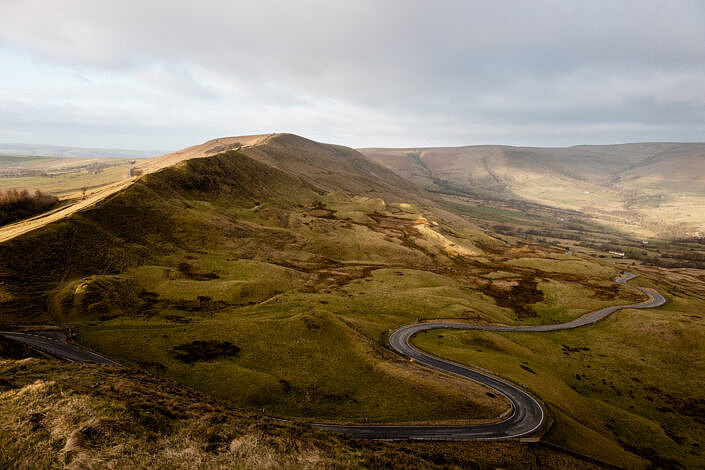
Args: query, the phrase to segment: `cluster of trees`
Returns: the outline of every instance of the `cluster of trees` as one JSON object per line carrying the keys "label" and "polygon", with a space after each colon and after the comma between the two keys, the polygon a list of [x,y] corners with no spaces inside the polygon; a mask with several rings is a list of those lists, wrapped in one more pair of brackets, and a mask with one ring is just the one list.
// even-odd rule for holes
{"label": "cluster of trees", "polygon": [[6,191],[0,191],[0,225],[4,225],[11,222],[22,219],[47,210],[57,204],[59,200],[57,197],[44,193],[38,190],[32,193],[25,189],[23,190],[11,189]]}

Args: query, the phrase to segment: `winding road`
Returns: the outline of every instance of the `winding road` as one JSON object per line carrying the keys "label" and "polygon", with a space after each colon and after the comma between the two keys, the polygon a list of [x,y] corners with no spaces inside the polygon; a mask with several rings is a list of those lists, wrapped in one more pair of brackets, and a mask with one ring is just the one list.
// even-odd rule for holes
{"label": "winding road", "polygon": [[[648,296],[649,300],[639,304],[608,307],[588,314],[566,323],[550,325],[524,326],[506,326],[484,325],[438,321],[408,325],[398,329],[391,334],[389,340],[390,346],[398,353],[409,358],[413,358],[415,362],[478,382],[505,396],[512,403],[512,414],[505,420],[489,424],[473,425],[405,426],[315,424],[317,428],[349,435],[360,438],[392,440],[473,440],[517,438],[529,435],[540,428],[544,422],[546,412],[542,406],[533,396],[514,385],[488,374],[425,353],[410,344],[411,337],[422,331],[437,329],[456,329],[507,332],[543,332],[570,329],[592,324],[619,310],[626,309],[641,309],[658,307],[666,303],[666,299],[656,291],[647,288],[635,287]],[[624,284],[637,276],[631,273],[625,273],[615,281]]]}
{"label": "winding road", "polygon": [[[546,411],[537,399],[515,385],[491,375],[425,353],[410,344],[411,337],[422,331],[437,329],[455,329],[504,332],[543,332],[570,329],[592,324],[621,309],[641,309],[658,307],[666,303],[666,299],[653,289],[636,287],[650,298],[646,301],[638,304],[608,307],[585,315],[569,322],[553,325],[513,326],[486,325],[438,321],[414,324],[399,328],[390,335],[389,344],[396,352],[421,364],[475,381],[506,397],[512,404],[512,414],[503,421],[476,425],[358,425],[312,424],[316,428],[361,438],[391,440],[473,440],[517,438],[529,436],[544,425]],[[0,336],[16,340],[71,361],[81,362],[88,361],[107,364],[115,364],[109,359],[66,342],[66,338],[15,332],[0,332]],[[616,282],[625,283],[638,276],[625,272]]]}

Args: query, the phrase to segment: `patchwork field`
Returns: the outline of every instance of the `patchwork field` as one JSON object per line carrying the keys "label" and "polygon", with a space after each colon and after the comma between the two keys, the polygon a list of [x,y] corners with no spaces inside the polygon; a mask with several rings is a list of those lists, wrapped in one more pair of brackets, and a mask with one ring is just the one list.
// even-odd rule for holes
{"label": "patchwork field", "polygon": [[26,189],[31,191],[40,190],[63,198],[70,197],[80,197],[84,187],[88,192],[92,189],[126,179],[131,166],[126,159],[104,158],[62,158],[35,156],[12,156],[0,155],[0,190],[13,189]]}

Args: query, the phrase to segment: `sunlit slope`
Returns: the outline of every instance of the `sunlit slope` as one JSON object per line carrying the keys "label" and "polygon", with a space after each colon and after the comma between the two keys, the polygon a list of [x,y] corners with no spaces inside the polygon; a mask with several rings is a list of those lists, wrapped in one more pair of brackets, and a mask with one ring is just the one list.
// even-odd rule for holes
{"label": "sunlit slope", "polygon": [[705,200],[705,143],[640,143],[633,144],[594,146],[578,146],[566,148],[544,148],[493,146],[477,146],[445,148],[361,149],[370,159],[386,166],[399,174],[432,190],[436,191],[504,199],[523,199],[562,208],[580,210],[591,214],[620,217],[630,224],[649,228],[648,223],[676,224],[685,223],[693,230],[705,225],[705,212],[701,209]]}
{"label": "sunlit slope", "polygon": [[565,178],[600,185],[616,184],[621,180],[628,180],[636,184],[648,179],[665,182],[705,181],[705,144],[695,143],[638,143],[633,144],[582,146],[563,148],[542,148],[499,146],[480,146],[394,149],[372,148],[359,150],[370,158],[406,176],[434,177],[462,184],[490,182],[501,183],[523,182],[530,181],[538,175],[548,175],[554,178]]}
{"label": "sunlit slope", "polygon": [[[384,240],[385,234],[370,234],[366,224],[398,225],[396,234],[408,230],[430,250],[436,249],[444,257],[480,253],[471,242],[466,246],[435,228],[419,213],[421,205],[430,204],[422,192],[381,166],[368,161],[356,151],[342,147],[320,144],[292,135],[280,134],[247,138],[222,139],[144,163],[144,169],[153,173],[112,186],[80,203],[47,216],[5,228],[4,243],[0,244],[0,310],[33,312],[30,316],[39,318],[47,314],[52,304],[44,304],[57,287],[68,280],[96,274],[118,274],[131,267],[151,263],[173,252],[201,251],[208,248],[234,245],[233,257],[253,258],[264,252],[273,256],[279,251],[287,251],[286,258],[308,251],[308,255],[356,259],[364,258],[393,261],[398,256],[428,261],[428,255],[414,256],[413,251]],[[335,247],[322,236],[310,231],[304,218],[324,219],[346,217],[359,221],[359,225],[331,229],[330,239],[340,238]],[[490,239],[465,223],[465,228],[481,239]],[[378,222],[365,215],[365,211],[379,213],[381,218]],[[407,204],[406,209],[387,207],[389,203]],[[225,152],[201,159],[212,151]]]}

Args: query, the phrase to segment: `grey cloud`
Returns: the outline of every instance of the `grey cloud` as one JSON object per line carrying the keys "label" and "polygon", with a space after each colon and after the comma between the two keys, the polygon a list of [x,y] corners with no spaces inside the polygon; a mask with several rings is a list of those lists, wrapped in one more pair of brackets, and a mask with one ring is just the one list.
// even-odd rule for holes
{"label": "grey cloud", "polygon": [[[146,114],[194,138],[212,132],[232,134],[263,125],[257,132],[277,130],[314,133],[310,137],[356,145],[396,145],[480,143],[501,138],[514,143],[596,142],[630,140],[702,140],[705,125],[705,4],[697,1],[623,1],[619,2],[545,1],[522,2],[414,1],[221,1],[179,2],[156,0],[116,2],[32,0],[4,0],[0,22],[0,48],[31,56],[40,64],[53,64],[88,75],[102,74],[133,82],[153,91],[154,96],[137,93],[114,97],[126,104],[95,122],[88,113],[74,125],[87,134],[94,125],[113,133],[143,135],[125,121],[142,125]],[[88,94],[73,96],[68,108],[77,116],[95,102]],[[36,100],[35,105],[48,108],[44,120],[60,121],[61,108]],[[129,102],[139,103],[136,119],[130,119]]]}

